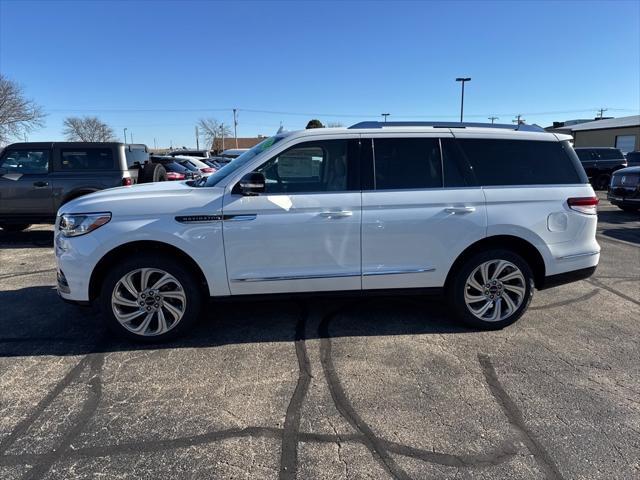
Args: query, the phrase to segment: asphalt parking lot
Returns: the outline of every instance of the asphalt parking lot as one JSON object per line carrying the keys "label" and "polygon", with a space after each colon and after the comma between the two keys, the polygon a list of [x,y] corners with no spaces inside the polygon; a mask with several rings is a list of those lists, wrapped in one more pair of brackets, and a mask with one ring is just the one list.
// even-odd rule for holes
{"label": "asphalt parking lot", "polygon": [[440,301],[415,297],[381,298],[319,298],[307,300],[214,304],[190,336],[174,343],[150,347],[121,342],[105,332],[95,310],[67,305],[56,298],[51,226],[39,226],[19,235],[0,232],[0,479],[134,478],[173,479],[179,478],[440,479],[625,479],[640,478],[640,217],[602,202],[598,238],[602,248],[601,262],[594,278],[536,294],[529,312],[518,323],[499,332],[476,332],[455,324]]}

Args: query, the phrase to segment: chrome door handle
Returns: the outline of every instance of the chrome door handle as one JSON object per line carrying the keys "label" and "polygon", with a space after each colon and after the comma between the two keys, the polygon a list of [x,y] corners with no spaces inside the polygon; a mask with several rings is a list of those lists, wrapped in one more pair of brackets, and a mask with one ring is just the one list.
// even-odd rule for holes
{"label": "chrome door handle", "polygon": [[343,211],[332,211],[322,212],[318,215],[325,218],[332,219],[350,217],[354,214],[353,213],[352,211],[341,210]]}
{"label": "chrome door handle", "polygon": [[464,206],[462,207],[448,207],[443,210],[448,213],[455,213],[453,214],[460,213],[471,213],[476,211],[476,208],[471,206]]}

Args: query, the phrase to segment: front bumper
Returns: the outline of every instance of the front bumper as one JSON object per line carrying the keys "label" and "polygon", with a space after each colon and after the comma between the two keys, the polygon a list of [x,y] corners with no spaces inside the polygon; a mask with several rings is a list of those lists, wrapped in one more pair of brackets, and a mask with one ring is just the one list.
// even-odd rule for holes
{"label": "front bumper", "polygon": [[617,206],[631,206],[640,207],[640,186],[635,188],[623,187],[612,187],[606,196],[609,202]]}

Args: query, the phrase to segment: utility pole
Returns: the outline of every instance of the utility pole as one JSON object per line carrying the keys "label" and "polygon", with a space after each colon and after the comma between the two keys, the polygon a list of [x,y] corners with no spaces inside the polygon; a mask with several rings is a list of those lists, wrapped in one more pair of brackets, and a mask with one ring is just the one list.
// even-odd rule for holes
{"label": "utility pole", "polygon": [[238,148],[237,129],[238,122],[237,121],[237,110],[235,107],[233,110],[234,131],[235,146],[236,150]]}
{"label": "utility pole", "polygon": [[157,150],[157,146],[156,139],[154,136],[154,150]]}
{"label": "utility pole", "polygon": [[131,143],[130,141],[131,144],[135,143],[133,141],[133,135],[131,131],[130,134]]}
{"label": "utility pole", "polygon": [[196,150],[199,150],[199,134],[198,127],[196,124],[195,128],[196,146]]}
{"label": "utility pole", "polygon": [[498,119],[499,119],[499,117],[493,116],[487,118],[492,121],[491,122],[493,125],[494,123],[494,121]]}
{"label": "utility pole", "polygon": [[127,128],[124,128],[124,143],[126,146],[127,142]]}
{"label": "utility pole", "polygon": [[390,116],[390,113],[382,113],[381,115],[384,119],[384,123],[388,122],[387,121],[387,117]]}
{"label": "utility pole", "polygon": [[471,81],[471,77],[459,77],[455,80],[462,83],[461,100],[460,119],[460,123],[464,122],[463,121],[464,96],[464,88],[465,82]]}
{"label": "utility pole", "polygon": [[525,120],[521,118],[523,116],[520,114],[518,114],[516,118],[517,119],[512,120],[512,123],[516,123],[518,125],[525,124],[526,120]]}
{"label": "utility pole", "polygon": [[599,114],[597,118],[602,119],[603,117],[603,113],[609,109],[606,108],[602,108],[598,110]]}

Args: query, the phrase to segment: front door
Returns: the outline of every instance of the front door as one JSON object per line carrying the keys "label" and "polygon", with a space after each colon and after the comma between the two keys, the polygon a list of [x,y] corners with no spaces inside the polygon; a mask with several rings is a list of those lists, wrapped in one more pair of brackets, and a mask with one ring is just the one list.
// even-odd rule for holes
{"label": "front door", "polygon": [[486,214],[483,190],[475,186],[470,172],[455,157],[455,145],[451,135],[442,132],[429,137],[377,137],[373,140],[373,185],[363,193],[362,256],[363,272],[363,289],[428,288],[443,286],[448,272],[455,258],[468,246],[486,235]]}
{"label": "front door", "polygon": [[55,213],[53,205],[52,194],[49,176],[50,150],[40,148],[12,149],[5,151],[0,159],[0,215],[10,217],[23,218],[26,224],[31,217],[54,217]]}
{"label": "front door", "polygon": [[306,142],[291,147],[268,160],[256,169],[266,177],[266,192],[252,197],[231,193],[233,185],[227,188],[223,207],[224,239],[229,285],[232,294],[253,294],[295,292],[353,290],[361,288],[360,239],[361,197],[358,182],[358,163],[359,141],[355,138]]}

